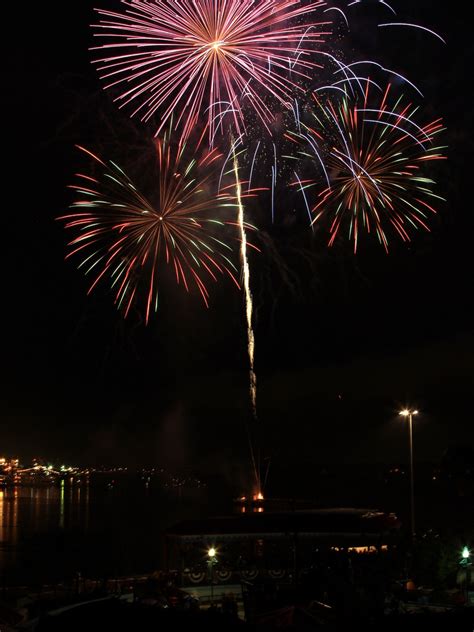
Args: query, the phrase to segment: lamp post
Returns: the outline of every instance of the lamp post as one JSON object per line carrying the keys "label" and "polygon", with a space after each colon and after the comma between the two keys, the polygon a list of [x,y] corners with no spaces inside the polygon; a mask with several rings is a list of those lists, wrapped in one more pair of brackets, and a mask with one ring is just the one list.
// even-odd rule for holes
{"label": "lamp post", "polygon": [[467,546],[464,546],[461,555],[461,559],[459,563],[464,572],[464,579],[461,573],[461,585],[464,584],[464,591],[465,605],[469,605],[469,593],[470,573],[468,569],[471,565],[471,552]]}
{"label": "lamp post", "polygon": [[412,420],[413,416],[418,414],[418,410],[403,409],[399,414],[404,417],[408,418],[409,424],[409,436],[410,458],[410,496],[411,518],[411,536],[413,540],[415,537],[415,513],[414,490],[414,478],[413,455],[413,425]]}
{"label": "lamp post", "polygon": [[214,566],[217,562],[217,552],[215,547],[210,547],[207,552],[208,558],[208,566],[209,576],[211,587],[211,606],[213,606],[214,600]]}

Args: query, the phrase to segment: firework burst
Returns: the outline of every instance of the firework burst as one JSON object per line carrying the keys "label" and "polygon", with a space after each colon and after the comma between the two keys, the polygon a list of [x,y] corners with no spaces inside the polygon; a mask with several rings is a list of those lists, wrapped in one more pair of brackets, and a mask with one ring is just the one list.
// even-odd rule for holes
{"label": "firework burst", "polygon": [[66,221],[65,226],[78,234],[69,243],[70,251],[66,258],[76,255],[82,259],[79,266],[92,280],[89,292],[102,280],[108,280],[114,291],[116,304],[127,314],[134,302],[144,302],[146,323],[157,308],[159,283],[164,273],[164,266],[171,267],[177,283],[189,290],[191,284],[195,285],[207,307],[209,294],[205,283],[210,280],[216,281],[221,274],[228,275],[238,287],[236,268],[230,258],[232,249],[222,238],[224,223],[221,218],[224,206],[235,206],[232,196],[225,193],[214,194],[209,182],[213,174],[212,165],[220,156],[217,150],[206,151],[200,160],[194,158],[188,163],[184,161],[184,148],[174,149],[166,139],[156,142],[159,171],[157,192],[153,202],[140,193],[130,178],[112,161],[107,162],[85,149],[81,148],[93,161],[96,168],[94,176],[76,174],[79,182],[71,186],[78,196],[72,205],[72,212],[57,219]]}
{"label": "firework burst", "polygon": [[[381,101],[375,105],[370,105],[368,81],[364,97],[351,99],[347,95],[337,102],[332,100],[322,101],[318,99],[312,120],[302,126],[303,131],[289,136],[296,142],[304,143],[305,148],[299,153],[322,173],[327,186],[321,188],[320,179],[297,177],[294,186],[301,190],[307,204],[311,189],[318,191],[316,202],[312,208],[312,223],[331,217],[329,246],[333,244],[339,234],[346,234],[353,242],[356,252],[361,230],[375,234],[387,252],[390,233],[398,235],[405,242],[410,241],[412,232],[417,229],[429,230],[429,215],[436,213],[433,203],[443,199],[433,192],[434,181],[423,173],[427,162],[445,159],[442,153],[444,148],[436,145],[437,136],[443,129],[441,118],[422,126],[416,123],[415,114],[418,108],[404,103],[401,96],[390,106],[390,83],[386,88]],[[328,133],[331,141],[326,140]]]}
{"label": "firework burst", "polygon": [[301,83],[317,65],[313,59],[315,45],[322,42],[327,32],[328,21],[311,21],[311,15],[325,5],[324,1],[303,2],[299,0],[203,0],[199,2],[192,0],[122,0],[126,6],[124,13],[97,10],[103,19],[94,28],[105,43],[94,50],[99,50],[98,69],[107,89],[116,86],[122,90],[118,99],[122,106],[134,103],[133,114],[140,114],[143,120],[148,120],[157,113],[161,115],[157,134],[175,112],[179,112],[176,125],[180,128],[181,139],[186,140],[200,119],[206,118],[211,143],[225,116],[230,116],[234,130],[239,136],[245,129],[243,102],[247,103],[263,124],[268,128],[274,116],[271,100],[287,108],[295,90],[302,90]]}

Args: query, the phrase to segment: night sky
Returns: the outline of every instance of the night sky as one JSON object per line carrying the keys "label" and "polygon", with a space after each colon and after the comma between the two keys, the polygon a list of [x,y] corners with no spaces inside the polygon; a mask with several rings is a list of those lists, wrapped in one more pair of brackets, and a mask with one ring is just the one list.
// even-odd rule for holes
{"label": "night sky", "polygon": [[[197,297],[168,285],[158,315],[147,328],[135,312],[124,322],[104,284],[87,298],[87,283],[71,261],[64,262],[66,235],[55,218],[65,212],[73,197],[67,187],[82,160],[73,144],[111,152],[110,157],[137,160],[151,130],[130,122],[125,112],[118,112],[109,94],[102,91],[90,61],[92,2],[83,0],[70,3],[64,12],[53,3],[32,3],[25,16],[13,12],[3,19],[8,41],[2,79],[8,109],[3,121],[5,171],[3,178],[4,253],[2,292],[2,372],[0,405],[2,428],[0,452],[27,458],[37,454],[84,463],[167,463],[174,467],[230,469],[247,458],[244,425],[248,411],[243,296],[226,283],[212,288],[210,309],[205,309]],[[287,283],[277,256],[268,249],[251,257],[256,313],[256,364],[259,384],[258,403],[266,450],[280,467],[300,462],[387,462],[407,460],[407,435],[397,414],[401,405],[412,404],[421,410],[415,437],[418,460],[438,460],[449,445],[474,442],[472,418],[474,357],[472,272],[473,40],[466,14],[441,2],[393,2],[404,22],[417,22],[442,33],[449,45],[412,31],[365,29],[379,7],[358,8],[352,43],[357,59],[366,54],[417,81],[426,95],[425,115],[445,117],[449,161],[437,170],[438,192],[448,198],[427,234],[419,233],[408,247],[394,241],[389,257],[377,244],[363,243],[356,257],[349,242],[341,242],[328,251],[322,236],[314,239],[299,226],[264,228],[290,273]],[[98,6],[116,6],[118,2],[100,0]]]}

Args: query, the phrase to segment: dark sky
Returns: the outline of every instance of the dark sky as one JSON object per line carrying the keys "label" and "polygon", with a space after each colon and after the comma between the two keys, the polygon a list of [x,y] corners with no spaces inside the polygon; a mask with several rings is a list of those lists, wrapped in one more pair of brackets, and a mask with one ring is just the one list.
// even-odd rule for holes
{"label": "dark sky", "polygon": [[[138,154],[149,130],[131,124],[99,87],[99,81],[90,63],[92,1],[69,2],[66,13],[53,3],[32,3],[25,17],[15,13],[3,19],[10,38],[2,71],[8,111],[3,121],[4,152],[3,203],[4,219],[2,305],[3,333],[1,394],[2,438],[0,451],[28,457],[38,454],[84,462],[165,462],[199,468],[215,463],[228,466],[246,458],[244,423],[248,411],[242,297],[227,284],[213,290],[210,310],[170,285],[157,318],[146,329],[135,314],[124,323],[104,285],[86,298],[86,283],[72,263],[64,261],[66,238],[56,220],[72,199],[67,187],[79,162],[74,142],[93,148],[111,147],[129,157]],[[281,466],[302,460],[320,462],[394,461],[406,459],[406,435],[396,414],[401,404],[415,404],[424,413],[417,424],[417,457],[437,460],[450,443],[474,442],[472,414],[473,403],[472,180],[473,131],[472,84],[473,39],[466,16],[440,2],[394,2],[402,19],[436,29],[447,39],[447,46],[416,32],[366,30],[377,7],[360,8],[354,23],[353,56],[367,54],[417,81],[426,94],[425,116],[443,115],[448,129],[449,161],[437,175],[440,193],[448,198],[428,235],[420,233],[408,247],[395,244],[391,255],[368,243],[355,258],[346,242],[328,252],[322,239],[312,241],[307,232],[270,229],[270,234],[293,279],[291,287],[284,284],[281,266],[269,250],[251,257],[256,305],[257,366],[259,385],[259,409],[266,449]],[[108,0],[96,4],[115,6]]]}

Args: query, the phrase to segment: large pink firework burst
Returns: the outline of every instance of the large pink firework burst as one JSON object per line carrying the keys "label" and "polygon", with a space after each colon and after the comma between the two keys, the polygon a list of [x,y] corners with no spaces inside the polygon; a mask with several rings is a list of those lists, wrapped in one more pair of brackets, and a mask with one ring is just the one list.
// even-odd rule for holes
{"label": "large pink firework burst", "polygon": [[267,129],[274,118],[272,102],[288,108],[293,93],[303,90],[302,84],[317,64],[313,55],[316,43],[322,43],[329,21],[312,21],[312,14],[326,4],[323,0],[308,2],[296,0],[122,0],[126,7],[123,14],[97,9],[103,19],[94,27],[97,35],[106,42],[93,50],[99,50],[98,69],[108,88],[117,87],[122,91],[117,98],[121,105],[134,104],[133,115],[139,114],[144,122],[159,113],[160,119],[157,135],[173,114],[182,140],[186,140],[198,122],[206,122],[211,142],[226,116],[230,116],[235,134],[241,134],[245,128],[244,102],[248,105]]}

